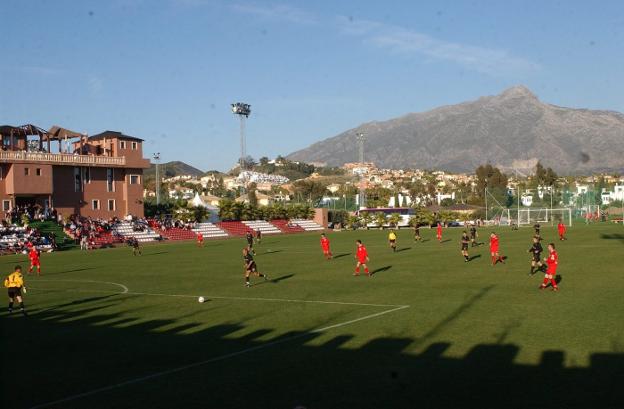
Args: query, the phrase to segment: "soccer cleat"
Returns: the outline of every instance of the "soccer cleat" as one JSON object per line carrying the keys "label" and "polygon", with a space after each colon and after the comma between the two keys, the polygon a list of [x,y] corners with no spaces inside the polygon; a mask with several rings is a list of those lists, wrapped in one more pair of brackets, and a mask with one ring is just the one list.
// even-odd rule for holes
{"label": "soccer cleat", "polygon": [[550,291],[557,292],[559,291],[558,287],[554,287],[550,289],[552,290]]}
{"label": "soccer cleat", "polygon": [[246,282],[245,285],[247,288],[251,287],[251,286],[250,282]]}
{"label": "soccer cleat", "polygon": [[268,275],[266,274],[264,274],[264,280],[267,281],[268,281]]}
{"label": "soccer cleat", "polygon": [[360,276],[360,274],[358,273],[353,273],[353,276]]}

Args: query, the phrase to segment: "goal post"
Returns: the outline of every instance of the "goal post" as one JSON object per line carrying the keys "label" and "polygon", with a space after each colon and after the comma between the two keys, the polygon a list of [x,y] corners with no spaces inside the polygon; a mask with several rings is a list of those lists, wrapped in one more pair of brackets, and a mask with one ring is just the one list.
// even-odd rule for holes
{"label": "goal post", "polygon": [[537,223],[551,225],[555,225],[562,221],[565,225],[570,226],[572,225],[572,208],[567,208],[522,208],[518,209],[510,209],[511,217],[516,219],[516,223],[520,226],[531,226]]}

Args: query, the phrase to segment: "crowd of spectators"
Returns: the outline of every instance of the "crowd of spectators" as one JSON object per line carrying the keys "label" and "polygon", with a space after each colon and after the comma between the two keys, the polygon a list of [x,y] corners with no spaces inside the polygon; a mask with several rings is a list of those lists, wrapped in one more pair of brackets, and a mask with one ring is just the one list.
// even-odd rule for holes
{"label": "crowd of spectators", "polygon": [[149,219],[149,225],[153,228],[166,231],[174,228],[187,230],[191,230],[197,227],[198,223],[195,221],[184,221],[174,218],[170,216],[165,216],[158,219]]}
{"label": "crowd of spectators", "polygon": [[19,226],[2,221],[0,225],[0,253],[5,254],[17,254],[26,253],[30,247],[35,247],[37,250],[49,252],[55,250],[57,247],[55,234],[51,233],[48,235],[42,235],[38,229]]}
{"label": "crowd of spectators", "polygon": [[5,212],[4,217],[4,221],[9,224],[28,224],[28,222],[33,221],[58,220],[58,214],[55,208],[51,208],[43,207],[38,204],[26,204],[28,205],[15,206],[9,211]]}

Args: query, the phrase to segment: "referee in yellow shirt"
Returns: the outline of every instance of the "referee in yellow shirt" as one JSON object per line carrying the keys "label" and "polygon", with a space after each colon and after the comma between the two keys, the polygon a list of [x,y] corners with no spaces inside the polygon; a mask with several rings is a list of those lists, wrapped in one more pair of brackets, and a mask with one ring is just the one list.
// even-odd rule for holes
{"label": "referee in yellow shirt", "polygon": [[388,240],[391,248],[393,252],[396,252],[396,245],[397,237],[394,231],[395,230],[391,230],[388,236]]}
{"label": "referee in yellow shirt", "polygon": [[21,271],[22,269],[20,265],[16,265],[14,271],[14,272],[7,277],[4,281],[4,285],[8,290],[9,304],[8,311],[10,315],[13,311],[13,307],[16,299],[19,304],[20,310],[23,315],[27,315],[25,310],[23,301],[22,296],[22,291],[26,292],[24,284],[24,280]]}

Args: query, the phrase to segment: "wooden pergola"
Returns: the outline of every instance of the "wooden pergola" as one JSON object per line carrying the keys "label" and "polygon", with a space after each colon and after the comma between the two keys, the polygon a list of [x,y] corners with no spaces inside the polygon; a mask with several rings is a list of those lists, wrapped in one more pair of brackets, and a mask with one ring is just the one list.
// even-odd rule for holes
{"label": "wooden pergola", "polygon": [[80,138],[81,146],[87,135],[66,129],[55,125],[47,131],[41,128],[31,124],[18,126],[4,125],[0,126],[0,133],[3,150],[28,150],[28,136],[39,136],[39,149],[43,151],[44,141],[47,145],[47,152],[51,152],[51,141],[59,141],[59,153],[62,153],[62,141],[67,141],[70,139]]}

